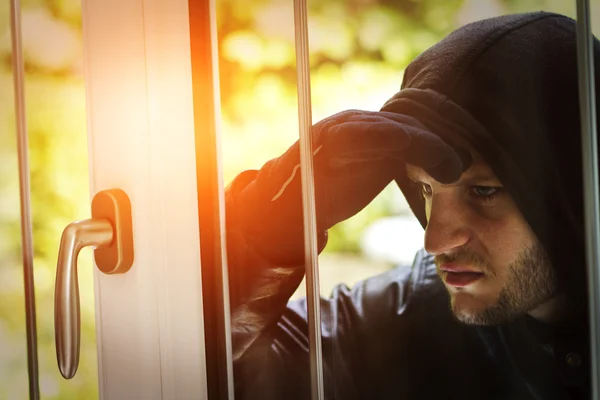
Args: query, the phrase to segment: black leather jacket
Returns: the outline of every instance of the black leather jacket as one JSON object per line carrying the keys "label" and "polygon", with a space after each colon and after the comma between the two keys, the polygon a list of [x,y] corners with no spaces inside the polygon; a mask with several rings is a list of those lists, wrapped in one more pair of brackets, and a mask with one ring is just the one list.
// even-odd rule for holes
{"label": "black leather jacket", "polygon": [[[326,399],[578,399],[589,398],[588,381],[589,377],[588,354],[586,336],[569,329],[560,330],[543,325],[530,317],[524,317],[505,326],[483,327],[469,326],[456,321],[450,313],[447,291],[437,276],[432,257],[423,251],[417,254],[412,267],[400,267],[357,284],[351,290],[343,286],[337,287],[330,298],[321,300],[323,351]],[[235,374],[236,399],[310,399],[306,300],[290,302],[285,308],[277,307],[276,300],[271,299],[269,308],[276,323],[245,330],[234,321],[234,344],[238,353],[234,366]],[[239,354],[244,335],[246,340],[253,336],[251,345]],[[264,315],[254,321],[272,319]]]}

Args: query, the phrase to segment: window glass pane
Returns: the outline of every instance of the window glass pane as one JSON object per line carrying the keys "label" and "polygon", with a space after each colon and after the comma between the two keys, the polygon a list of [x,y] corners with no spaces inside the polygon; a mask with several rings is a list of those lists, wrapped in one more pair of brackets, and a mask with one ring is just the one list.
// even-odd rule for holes
{"label": "window glass pane", "polygon": [[[314,158],[319,233],[328,230],[329,240],[319,258],[326,395],[330,398],[567,398],[585,398],[590,381],[583,225],[581,161],[575,35],[575,1],[479,1],[363,2],[310,2],[309,11],[313,123],[318,152]],[[241,296],[232,305],[232,329],[244,336],[244,322],[261,329],[247,348],[237,347],[242,361],[235,360],[236,372],[237,394],[246,399],[257,393],[274,398],[307,398],[309,373],[304,286],[298,284],[302,269],[289,243],[302,248],[295,236],[298,222],[283,199],[295,182],[291,152],[283,153],[297,140],[291,4],[268,1],[234,11],[241,22],[239,31],[221,36],[226,181],[231,181],[228,217],[235,222],[251,214],[248,231],[239,231],[252,248],[241,263],[239,242],[229,241],[232,293],[243,287],[239,275],[259,296],[253,304]],[[232,32],[230,20],[221,13],[221,32]],[[250,256],[269,254],[273,263],[256,263]],[[239,171],[263,167],[258,175]],[[246,310],[245,319],[235,320],[238,311]],[[257,140],[240,132],[255,130]],[[276,157],[277,161],[263,166],[264,161]],[[331,116],[346,109],[360,110]],[[249,75],[238,73],[244,64]]]}
{"label": "window glass pane", "polygon": [[[287,302],[302,280],[304,273],[302,202],[299,171],[294,172],[299,160],[297,145],[294,153],[264,167],[269,160],[279,157],[298,140],[298,115],[295,64],[293,3],[285,1],[260,1],[256,2],[218,2],[218,26],[222,121],[221,133],[224,178],[226,186],[228,257],[235,384],[237,398],[282,398],[292,389],[306,394],[310,387],[306,335],[302,329],[286,334],[286,340],[299,341],[291,346],[274,342],[279,333],[294,327],[297,320],[302,324],[304,313],[285,308]],[[281,386],[271,378],[282,367],[277,353],[282,350],[293,352],[301,363],[294,367],[298,378],[295,383],[281,381]]]}
{"label": "window glass pane", "polygon": [[[88,180],[85,93],[83,76],[81,30],[81,1],[44,2],[22,1],[22,39],[25,67],[25,93],[29,146],[29,156],[34,253],[34,270],[36,305],[40,396],[44,399],[67,399],[98,398],[98,390],[91,250],[83,250],[79,258],[78,276],[81,301],[81,351],[78,372],[70,382],[62,378],[57,367],[54,334],[54,286],[58,248],[62,231],[67,224],[90,215],[90,202]],[[23,264],[20,245],[19,184],[15,127],[14,90],[12,74],[9,2],[4,2],[0,11],[0,104],[0,131],[0,188],[2,205],[0,209],[0,291],[2,299],[0,307],[0,347],[4,350],[0,360],[0,398],[29,399],[23,288]]]}
{"label": "window glass pane", "polygon": [[[26,327],[25,322],[25,302],[23,282],[23,266],[21,252],[20,214],[19,199],[19,183],[15,126],[16,121],[12,65],[8,62],[3,62],[0,67],[0,103],[4,106],[0,107],[0,169],[0,239],[0,295],[2,299],[0,303],[0,345],[4,350],[0,362],[0,374],[3,382],[0,386],[0,398],[27,398],[28,392]],[[0,5],[0,32],[4,32],[8,35],[10,31],[10,4],[7,2]],[[8,48],[4,53],[10,55],[10,36],[8,36]]]}

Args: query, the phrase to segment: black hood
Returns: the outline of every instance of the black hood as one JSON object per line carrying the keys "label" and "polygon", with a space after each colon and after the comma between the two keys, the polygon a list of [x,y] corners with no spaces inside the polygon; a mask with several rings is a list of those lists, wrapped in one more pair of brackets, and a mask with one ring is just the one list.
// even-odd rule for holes
{"label": "black hood", "polygon": [[[382,110],[414,116],[444,140],[454,146],[453,139],[458,136],[469,143],[483,156],[512,197],[550,257],[562,283],[568,290],[570,299],[577,302],[579,309],[586,303],[582,168],[576,46],[576,22],[566,16],[543,12],[494,17],[467,25],[457,30],[415,59],[406,69],[401,90],[384,105]],[[424,227],[426,222],[422,197],[402,173],[397,180],[413,211]],[[594,56],[600,55],[599,42],[594,40]],[[596,67],[596,83],[600,80]]]}

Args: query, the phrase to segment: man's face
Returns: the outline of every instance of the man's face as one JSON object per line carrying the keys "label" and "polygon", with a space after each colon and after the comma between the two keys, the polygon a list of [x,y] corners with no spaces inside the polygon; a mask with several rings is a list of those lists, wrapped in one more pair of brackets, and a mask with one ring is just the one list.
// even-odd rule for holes
{"label": "man's face", "polygon": [[557,292],[556,278],[548,257],[508,193],[504,191],[501,184],[492,171],[478,156],[474,155],[473,165],[460,176],[460,181],[447,185],[440,184],[420,168],[407,164],[407,176],[420,186],[424,196],[428,223],[425,232],[425,250],[434,255],[438,273],[449,293],[452,310],[456,318],[465,323],[486,325],[502,323],[514,317],[528,312],[533,314],[537,308],[542,308]]}

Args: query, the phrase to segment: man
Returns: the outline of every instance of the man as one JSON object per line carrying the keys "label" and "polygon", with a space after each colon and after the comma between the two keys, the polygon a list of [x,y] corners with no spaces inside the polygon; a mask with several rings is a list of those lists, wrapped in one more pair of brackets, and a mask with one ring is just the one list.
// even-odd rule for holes
{"label": "man", "polygon": [[[418,57],[407,67],[401,90],[377,112],[345,111],[317,123],[313,131],[319,249],[325,246],[327,229],[361,210],[394,178],[425,228],[425,250],[417,254],[411,269],[397,269],[367,280],[350,289],[339,286],[329,299],[321,299],[326,398],[334,399],[580,399],[589,398],[589,362],[584,245],[582,181],[575,28],[575,22],[563,16],[542,12],[493,18],[464,26]],[[261,399],[310,398],[306,303],[287,301],[303,278],[303,233],[297,143],[282,156],[267,163],[260,171],[245,171],[227,189],[227,220],[236,398]],[[594,41],[594,53],[600,55],[600,46]]]}

